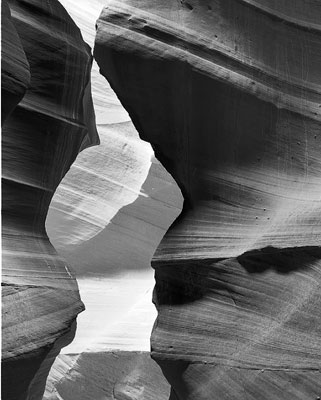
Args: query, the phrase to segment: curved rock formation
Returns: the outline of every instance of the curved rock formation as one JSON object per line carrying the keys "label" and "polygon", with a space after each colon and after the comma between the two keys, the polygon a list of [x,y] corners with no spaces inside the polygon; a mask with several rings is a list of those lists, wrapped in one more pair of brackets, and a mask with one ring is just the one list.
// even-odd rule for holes
{"label": "curved rock formation", "polygon": [[[134,131],[129,123],[123,123],[104,131],[100,131],[101,146],[89,149],[80,154],[57,190],[50,206],[46,223],[48,235],[57,251],[69,262],[78,277],[89,277],[100,278],[118,276],[131,271],[150,270],[150,261],[162,237],[180,211],[181,196],[174,181],[156,159],[148,171],[149,165],[139,163],[150,159],[150,153],[137,142]],[[137,185],[144,172],[149,175],[139,191]],[[113,215],[125,202],[138,195],[136,200],[120,209]],[[114,129],[118,131],[119,139],[115,134]],[[110,139],[114,138],[114,147]],[[122,137],[127,130],[127,137]]]}
{"label": "curved rock formation", "polygon": [[321,324],[320,308],[321,260],[321,138],[320,134],[321,74],[321,8],[317,1],[307,0],[272,2],[265,0],[162,1],[109,1],[99,19],[94,55],[101,69],[130,115],[141,137],[152,144],[156,155],[179,184],[185,199],[183,212],[167,233],[153,260],[156,277],[155,300],[159,312],[152,336],[152,353],[172,387],[171,399],[188,400],[231,399],[306,400],[320,396]]}
{"label": "curved rock formation", "polygon": [[[63,258],[58,255],[46,235],[45,220],[50,201],[56,188],[78,153],[84,147],[98,143],[90,86],[90,72],[92,59],[89,46],[84,43],[79,30],[58,1],[45,2],[37,0],[13,0],[9,2],[12,19],[10,24],[8,11],[2,24],[8,26],[3,53],[4,76],[11,76],[12,84],[2,98],[2,104],[8,101],[5,112],[8,116],[3,127],[2,136],[3,175],[2,208],[3,257],[2,372],[2,397],[6,399],[40,399],[43,393],[46,376],[55,357],[63,346],[70,342],[74,334],[76,316],[84,308],[79,297],[77,284]],[[30,83],[28,87],[28,63],[30,74]],[[26,94],[19,102],[27,86]]]}

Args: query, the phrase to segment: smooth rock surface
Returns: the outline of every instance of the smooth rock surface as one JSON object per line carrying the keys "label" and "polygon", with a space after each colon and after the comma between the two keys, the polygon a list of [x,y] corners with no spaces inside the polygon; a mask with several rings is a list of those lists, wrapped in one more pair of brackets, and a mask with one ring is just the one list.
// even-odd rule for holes
{"label": "smooth rock surface", "polygon": [[[46,234],[45,219],[51,199],[56,188],[80,150],[86,146],[98,143],[90,86],[90,73],[92,58],[89,47],[84,43],[79,30],[58,1],[43,2],[38,0],[20,1],[11,0],[9,4],[12,24],[2,21],[12,29],[6,33],[4,50],[10,45],[8,34],[12,36],[12,52],[3,52],[5,69],[16,85],[13,90],[14,100],[9,96],[10,109],[2,131],[2,267],[3,300],[2,323],[2,398],[10,400],[25,399],[41,399],[49,369],[60,349],[72,340],[75,330],[75,317],[84,308],[79,296],[77,284],[65,260],[55,251]],[[28,84],[28,63],[31,83]],[[27,86],[24,98],[18,102]],[[6,102],[7,97],[3,97],[1,102]]]}
{"label": "smooth rock surface", "polygon": [[173,176],[180,187],[185,199],[183,212],[164,237],[153,260],[156,276],[155,302],[159,311],[152,337],[152,353],[172,387],[171,400],[241,399],[284,400],[307,400],[320,397],[321,327],[320,311],[321,301],[321,137],[320,133],[321,33],[321,6],[315,1],[280,2],[235,0],[189,1],[124,1],[110,1],[99,18],[94,55],[101,69],[130,115],[141,137],[152,144],[156,156]]}

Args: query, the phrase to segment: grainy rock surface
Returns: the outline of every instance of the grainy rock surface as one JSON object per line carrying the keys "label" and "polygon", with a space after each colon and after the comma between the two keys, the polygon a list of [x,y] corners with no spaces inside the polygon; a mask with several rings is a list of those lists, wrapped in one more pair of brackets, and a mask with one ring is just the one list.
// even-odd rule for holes
{"label": "grainy rock surface", "polygon": [[2,196],[2,247],[3,312],[2,317],[2,399],[41,399],[49,368],[62,347],[71,341],[75,330],[75,318],[83,308],[76,282],[69,270],[65,260],[56,253],[45,232],[45,220],[51,198],[59,183],[81,149],[88,145],[98,143],[90,86],[90,74],[92,58],[89,47],[83,41],[79,30],[58,1],[43,2],[39,0],[19,1],[11,0],[9,4],[11,19],[7,9],[2,22],[5,28],[3,55],[3,66],[4,84],[10,93],[8,107],[2,133],[2,173],[3,177]]}
{"label": "grainy rock surface", "polygon": [[108,1],[99,19],[94,55],[101,69],[130,115],[141,137],[152,144],[156,155],[178,183],[185,199],[183,212],[164,237],[153,260],[156,276],[155,302],[159,312],[152,336],[152,355],[159,364],[172,387],[171,399],[188,400],[230,399],[307,400],[320,396],[321,280],[321,140],[320,131],[321,33],[321,8],[318,1],[233,1],[125,1]]}

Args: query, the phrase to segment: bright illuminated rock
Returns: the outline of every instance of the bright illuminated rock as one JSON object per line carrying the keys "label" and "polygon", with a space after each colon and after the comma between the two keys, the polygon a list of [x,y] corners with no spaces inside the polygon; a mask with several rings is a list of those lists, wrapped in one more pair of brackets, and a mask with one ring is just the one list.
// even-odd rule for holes
{"label": "bright illuminated rock", "polygon": [[45,400],[81,400],[104,399],[135,400],[168,400],[169,394],[169,387],[159,368],[155,362],[150,358],[150,354],[145,352],[138,352],[115,351],[107,353],[84,353],[80,355],[62,355],[57,358],[55,374],[54,386],[47,386]]}

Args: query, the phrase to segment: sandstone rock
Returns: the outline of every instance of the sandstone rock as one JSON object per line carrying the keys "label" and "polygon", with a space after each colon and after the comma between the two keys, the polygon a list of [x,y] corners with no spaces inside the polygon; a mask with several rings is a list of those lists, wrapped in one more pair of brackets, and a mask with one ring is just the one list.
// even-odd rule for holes
{"label": "sandstone rock", "polygon": [[11,14],[6,0],[1,3],[1,39],[2,53],[1,76],[1,97],[6,100],[1,102],[1,107],[2,123],[22,98],[30,82],[30,74],[29,65],[18,34],[11,20]]}
{"label": "sandstone rock", "polygon": [[[4,124],[2,134],[3,212],[2,216],[3,230],[3,257],[2,380],[2,397],[6,399],[40,399],[44,390],[45,379],[53,360],[63,346],[71,341],[75,330],[75,317],[84,308],[79,296],[77,284],[69,270],[65,260],[57,254],[46,235],[45,220],[51,198],[59,183],[82,147],[98,143],[90,90],[91,53],[89,47],[83,41],[79,30],[58,1],[42,2],[37,0],[23,1],[11,0],[9,4],[12,20],[5,38],[4,53],[4,76],[10,75],[14,84],[8,86],[13,96],[9,93],[7,113],[11,112]],[[28,63],[31,78],[28,86]],[[27,85],[26,95],[19,102]],[[1,102],[7,102],[6,92]],[[13,48],[10,54],[5,50],[9,47]]]}
{"label": "sandstone rock", "polygon": [[151,143],[157,157],[172,175],[181,189],[185,199],[183,212],[164,237],[153,260],[156,276],[155,302],[159,312],[152,337],[152,354],[172,386],[171,399],[187,400],[232,399],[308,399],[320,396],[321,323],[320,314],[321,254],[320,244],[321,232],[321,155],[320,116],[321,49],[320,5],[313,1],[282,2],[254,1],[162,1],[109,1],[99,19],[94,55],[101,69],[130,115],[142,139]]}
{"label": "sandstone rock", "polygon": [[143,352],[118,352],[108,353],[84,353],[79,356],[67,355],[63,355],[59,357],[59,364],[56,362],[56,385],[50,388],[48,385],[45,398],[49,400],[72,400],[76,399],[81,400],[104,399],[131,400],[167,400],[169,396],[169,390],[168,385],[159,368],[155,362],[151,359],[149,353]]}
{"label": "sandstone rock", "polygon": [[[102,144],[98,147],[87,150],[80,155],[57,190],[50,207],[47,220],[47,231],[56,249],[72,266],[78,277],[92,277],[99,278],[119,276],[125,273],[146,270],[151,274],[150,261],[162,237],[180,211],[181,196],[174,182],[156,159],[149,170],[149,165],[140,165],[139,154],[143,162],[150,159],[150,153],[129,136],[125,136],[123,132],[134,133],[128,124],[119,124],[117,133],[113,131],[115,127],[100,135]],[[140,191],[137,186],[139,167],[149,174]],[[137,199],[116,212],[117,208],[137,195]],[[125,174],[121,172],[123,165]],[[126,137],[129,142],[125,144]],[[121,146],[126,146],[125,151]]]}

